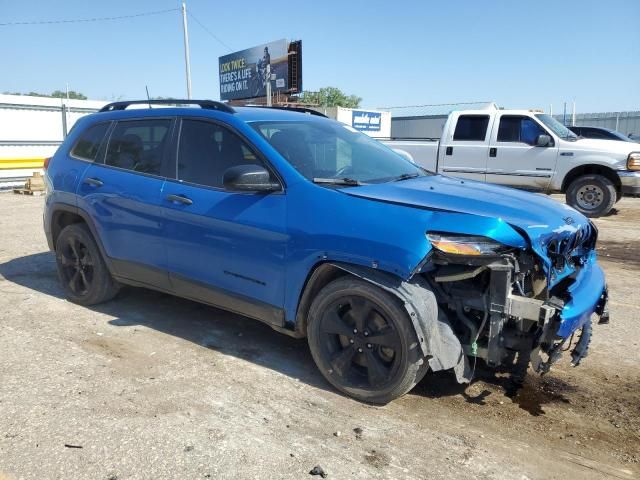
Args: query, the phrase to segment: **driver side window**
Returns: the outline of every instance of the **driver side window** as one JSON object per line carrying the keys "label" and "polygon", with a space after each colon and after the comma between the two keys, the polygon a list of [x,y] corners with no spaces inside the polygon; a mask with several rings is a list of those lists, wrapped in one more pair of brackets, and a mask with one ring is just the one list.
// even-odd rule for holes
{"label": "driver side window", "polygon": [[536,145],[537,136],[547,134],[534,120],[526,116],[503,115],[500,120],[497,138],[497,142],[510,142],[525,143],[531,146]]}
{"label": "driver side window", "polygon": [[223,178],[225,171],[234,166],[251,164],[264,166],[244,141],[238,135],[226,128],[211,122],[186,119],[182,121],[178,150],[177,179],[191,183],[218,188],[223,188]]}

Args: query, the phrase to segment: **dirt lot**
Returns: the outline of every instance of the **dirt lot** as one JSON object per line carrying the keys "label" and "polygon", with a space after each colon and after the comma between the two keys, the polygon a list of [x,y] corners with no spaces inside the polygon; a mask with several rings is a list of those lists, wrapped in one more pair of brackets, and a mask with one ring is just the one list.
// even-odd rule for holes
{"label": "dirt lot", "polygon": [[305,342],[280,335],[260,323],[191,302],[140,289],[125,289],[115,301],[89,310],[65,301],[56,278],[53,256],[47,250],[41,224],[42,198],[0,193],[0,479],[101,479],[312,478],[308,471],[319,464],[331,478],[414,478],[587,479],[640,477],[640,303],[637,299],[640,264],[640,199],[622,199],[618,213],[599,220],[601,260],[610,283],[612,324],[595,327],[590,356],[575,370],[564,360],[545,377],[529,376],[524,388],[514,396],[507,396],[505,377],[477,367],[477,380],[469,386],[457,385],[451,373],[430,374],[408,395],[382,408],[365,405],[336,394],[316,370]]}

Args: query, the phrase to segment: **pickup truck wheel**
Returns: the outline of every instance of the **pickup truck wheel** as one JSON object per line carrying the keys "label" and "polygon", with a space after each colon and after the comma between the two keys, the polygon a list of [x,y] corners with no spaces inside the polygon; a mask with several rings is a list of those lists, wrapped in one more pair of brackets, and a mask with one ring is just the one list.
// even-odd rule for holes
{"label": "pickup truck wheel", "polygon": [[66,226],[60,233],[56,241],[56,259],[58,275],[67,297],[75,303],[87,306],[104,302],[109,300],[117,294],[119,286],[112,277],[88,228],[82,222]]}
{"label": "pickup truck wheel", "polygon": [[419,349],[415,332],[406,311],[393,295],[365,281],[351,277],[343,277],[332,282],[319,292],[310,308],[307,331],[309,345],[313,358],[324,377],[338,390],[361,401],[378,404],[385,404],[405,394],[419,382],[429,368]]}
{"label": "pickup truck wheel", "polygon": [[566,193],[566,202],[571,206],[588,217],[599,217],[607,214],[612,208],[616,201],[617,196],[614,184],[607,178],[601,175],[583,175],[574,180],[569,186]]}

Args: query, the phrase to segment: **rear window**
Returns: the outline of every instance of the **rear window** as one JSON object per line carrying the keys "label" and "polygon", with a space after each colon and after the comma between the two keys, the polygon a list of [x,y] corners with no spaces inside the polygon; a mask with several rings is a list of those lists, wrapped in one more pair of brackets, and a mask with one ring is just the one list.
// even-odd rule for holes
{"label": "rear window", "polygon": [[489,124],[489,115],[461,115],[458,118],[458,122],[456,125],[456,129],[453,133],[453,139],[467,141],[478,140],[483,141],[487,135],[487,127]]}
{"label": "rear window", "polygon": [[109,126],[109,123],[101,123],[91,127],[84,132],[72,148],[71,155],[78,158],[91,161],[95,160],[101,145]]}
{"label": "rear window", "polygon": [[489,115],[461,115],[458,119],[454,133],[453,140],[464,141],[484,141],[486,137],[486,134],[489,121]]}
{"label": "rear window", "polygon": [[172,121],[168,119],[149,119],[143,120],[122,121],[118,123],[114,129],[109,142],[105,163],[119,168],[156,175],[160,175],[165,144]]}

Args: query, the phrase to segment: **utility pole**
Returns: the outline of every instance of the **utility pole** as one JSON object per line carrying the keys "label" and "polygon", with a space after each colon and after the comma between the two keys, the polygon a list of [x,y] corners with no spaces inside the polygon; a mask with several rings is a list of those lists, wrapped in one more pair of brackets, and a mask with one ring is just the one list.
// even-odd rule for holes
{"label": "utility pole", "polygon": [[66,86],[66,101],[67,99],[66,105],[63,99],[61,99],[62,124],[63,134],[63,139],[66,139],[68,132],[67,115],[67,111],[69,107],[69,85],[67,81]]}
{"label": "utility pole", "polygon": [[183,31],[184,40],[185,60],[186,75],[187,89],[187,99],[191,99],[191,74],[190,65],[189,42],[187,20],[186,2],[185,4],[183,1],[181,11],[182,9]]}

